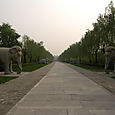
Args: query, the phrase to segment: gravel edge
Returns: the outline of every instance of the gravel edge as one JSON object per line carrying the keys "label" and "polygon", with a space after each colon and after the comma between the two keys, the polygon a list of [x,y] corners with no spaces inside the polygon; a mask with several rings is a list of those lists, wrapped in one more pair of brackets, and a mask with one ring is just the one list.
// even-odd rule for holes
{"label": "gravel edge", "polygon": [[103,87],[113,94],[115,95],[115,79],[110,78],[113,76],[115,76],[115,72],[113,75],[113,73],[109,74],[105,74],[104,72],[96,72],[90,71],[86,69],[80,68],[80,67],[69,64],[66,64],[67,66],[79,72],[84,75],[91,80]]}

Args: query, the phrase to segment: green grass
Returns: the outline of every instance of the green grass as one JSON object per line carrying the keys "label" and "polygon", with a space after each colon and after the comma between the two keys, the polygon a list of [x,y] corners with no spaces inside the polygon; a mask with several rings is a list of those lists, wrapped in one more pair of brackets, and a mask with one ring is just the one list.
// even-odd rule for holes
{"label": "green grass", "polygon": [[[39,64],[33,63],[29,63],[27,64],[22,64],[22,72],[31,72],[44,66],[48,64]],[[17,65],[13,65],[13,71],[18,71],[18,69]]]}
{"label": "green grass", "polygon": [[[22,64],[22,72],[31,72],[44,66],[48,64],[39,64],[33,63],[29,63],[27,64]],[[10,77],[8,76],[0,76],[0,84],[7,82],[13,79],[16,79],[17,77],[18,76],[13,76],[15,77],[11,76]],[[13,71],[18,71],[18,69],[17,65],[13,65]]]}
{"label": "green grass", "polygon": [[13,77],[9,76],[11,77],[7,76],[0,76],[0,84],[7,82],[10,80],[18,78],[16,77],[18,76]]}
{"label": "green grass", "polygon": [[114,79],[115,79],[115,76],[110,77]]}
{"label": "green grass", "polygon": [[[85,69],[91,70],[89,71],[100,72],[104,72],[104,66],[95,65],[91,65],[79,64],[71,64]],[[110,72],[113,70],[111,68],[107,70]]]}
{"label": "green grass", "polygon": [[73,65],[86,69],[97,72],[104,72],[104,67],[100,66],[89,65],[81,64],[73,64]]}
{"label": "green grass", "polygon": [[[37,64],[33,63],[29,63],[27,64],[23,64],[22,67],[22,72],[31,72],[44,66],[48,64]],[[13,76],[15,77],[11,76],[10,77],[8,76],[0,76],[0,84],[7,82],[10,80],[18,78],[16,77],[18,76]],[[13,65],[13,71],[18,71],[18,69],[17,65]]]}

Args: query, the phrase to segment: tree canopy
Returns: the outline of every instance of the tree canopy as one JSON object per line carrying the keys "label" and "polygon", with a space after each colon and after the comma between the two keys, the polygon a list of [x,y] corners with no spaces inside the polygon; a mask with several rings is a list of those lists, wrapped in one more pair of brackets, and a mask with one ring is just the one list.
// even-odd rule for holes
{"label": "tree canopy", "polygon": [[11,26],[11,25],[4,23],[1,25],[0,26],[0,47],[11,47],[15,45],[19,45],[21,43],[18,42],[18,38],[21,36],[17,33],[16,32]]}
{"label": "tree canopy", "polygon": [[91,30],[88,29],[84,36],[82,37],[80,41],[73,44],[59,56],[59,60],[64,61],[72,59],[70,58],[74,58],[78,61],[77,62],[83,63],[96,64],[103,64],[104,62],[104,57],[103,52],[102,52],[105,47],[110,46],[115,46],[115,10],[113,2],[111,1],[105,9],[105,13],[103,14],[99,14],[99,17],[97,18],[97,22],[93,23],[93,29]]}
{"label": "tree canopy", "polygon": [[30,38],[29,36],[25,35],[21,38],[23,38],[23,43],[21,44],[23,44],[22,48],[23,46],[23,50],[24,58],[23,56],[24,60],[24,64],[25,62],[26,64],[27,60],[31,63],[32,62],[39,62],[40,59],[44,59],[49,58],[47,59],[53,60],[53,56],[50,52],[45,49],[43,45],[43,41],[42,41],[38,43],[31,39]]}

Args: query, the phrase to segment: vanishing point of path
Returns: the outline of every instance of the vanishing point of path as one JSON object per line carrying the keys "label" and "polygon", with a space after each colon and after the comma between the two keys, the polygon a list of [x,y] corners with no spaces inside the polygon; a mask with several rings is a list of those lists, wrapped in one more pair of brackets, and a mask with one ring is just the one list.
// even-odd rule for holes
{"label": "vanishing point of path", "polygon": [[59,62],[56,62],[54,66],[52,68],[44,78],[22,99],[6,114],[9,115],[115,115],[115,96],[105,89],[89,79],[80,73],[70,68],[64,64]]}

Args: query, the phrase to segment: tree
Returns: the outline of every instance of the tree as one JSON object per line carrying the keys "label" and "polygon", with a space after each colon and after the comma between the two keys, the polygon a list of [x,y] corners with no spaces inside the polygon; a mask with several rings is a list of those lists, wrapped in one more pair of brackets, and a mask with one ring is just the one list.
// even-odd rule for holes
{"label": "tree", "polygon": [[106,31],[107,35],[108,45],[114,45],[115,43],[115,10],[114,5],[112,0],[109,5],[108,3],[108,5],[105,10],[104,18],[106,23]]}
{"label": "tree", "polygon": [[24,63],[27,63],[28,60],[29,63],[36,62],[38,63],[40,59],[47,58],[52,59],[53,57],[51,53],[49,52],[44,48],[42,40],[40,43],[36,43],[34,40],[30,39],[31,38],[26,35],[25,35],[21,38],[23,38],[23,49],[24,59]]}
{"label": "tree", "polygon": [[22,46],[23,50],[22,48],[24,59],[24,63],[28,62],[27,61],[27,48],[26,41],[30,39],[29,38],[27,35],[24,35],[22,38]]}
{"label": "tree", "polygon": [[0,25],[0,47],[11,47],[15,45],[20,45],[19,41],[18,43],[18,39],[20,36],[18,33],[17,34],[15,30],[11,28],[11,25],[3,23],[4,24]]}
{"label": "tree", "polygon": [[99,61],[99,64],[104,62],[104,56],[102,52],[102,48],[104,52],[104,48],[110,45],[113,46],[115,46],[115,10],[112,0],[109,5],[106,7],[105,14],[103,15],[100,14],[97,20],[97,22],[93,23],[93,28],[92,30],[88,30],[79,42],[74,45],[76,46],[72,45],[59,56],[60,61],[61,60],[70,59],[71,57],[75,57],[75,54],[78,54],[76,55],[80,63],[97,64],[98,64]]}

